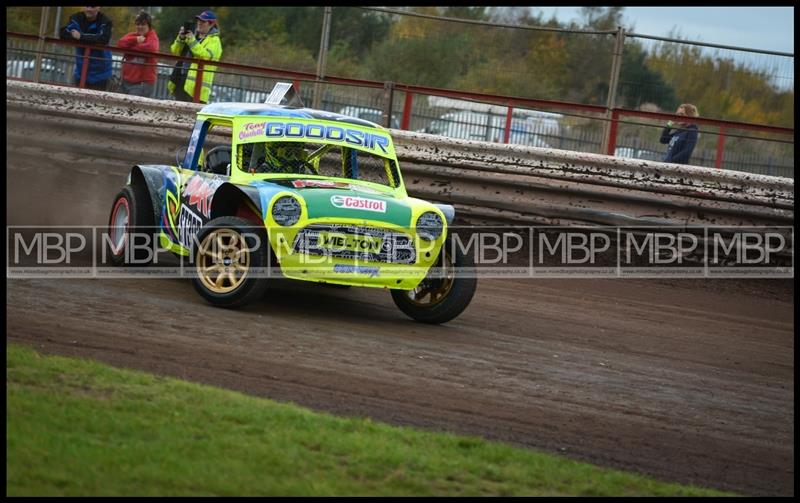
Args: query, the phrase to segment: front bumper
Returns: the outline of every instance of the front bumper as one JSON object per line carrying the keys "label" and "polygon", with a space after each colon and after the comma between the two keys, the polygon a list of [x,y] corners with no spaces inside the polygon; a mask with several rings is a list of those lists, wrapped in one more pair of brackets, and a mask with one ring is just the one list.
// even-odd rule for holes
{"label": "front bumper", "polygon": [[348,285],[400,289],[414,289],[425,277],[430,267],[435,263],[445,237],[445,232],[436,241],[427,241],[419,237],[413,229],[393,227],[367,222],[315,222],[299,227],[268,227],[270,245],[284,276],[292,279]]}

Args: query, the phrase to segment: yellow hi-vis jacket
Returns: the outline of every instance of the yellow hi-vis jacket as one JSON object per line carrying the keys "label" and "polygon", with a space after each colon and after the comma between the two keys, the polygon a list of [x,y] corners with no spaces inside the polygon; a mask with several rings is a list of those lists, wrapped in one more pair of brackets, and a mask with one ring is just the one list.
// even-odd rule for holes
{"label": "yellow hi-vis jacket", "polygon": [[[185,45],[190,50],[192,57],[211,61],[219,61],[222,54],[222,47],[218,28],[214,28],[200,41],[195,40],[189,44],[177,37],[170,47],[171,54],[180,55]],[[200,102],[208,103],[211,94],[211,90],[216,68],[216,65],[203,65],[202,86],[200,93]],[[184,86],[184,90],[189,96],[194,96],[197,68],[197,64],[192,62],[187,74]],[[168,90],[172,95],[176,91],[174,82],[168,82]]]}

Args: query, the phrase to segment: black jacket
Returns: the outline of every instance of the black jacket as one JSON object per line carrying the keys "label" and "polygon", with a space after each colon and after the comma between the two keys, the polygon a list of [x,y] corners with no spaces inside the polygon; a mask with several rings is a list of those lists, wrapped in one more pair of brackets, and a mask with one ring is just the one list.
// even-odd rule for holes
{"label": "black jacket", "polygon": [[665,156],[662,162],[668,162],[680,164],[688,164],[696,144],[699,135],[697,125],[693,124],[689,124],[686,128],[680,129],[672,129],[668,127],[664,128],[660,139],[660,143],[669,145]]}

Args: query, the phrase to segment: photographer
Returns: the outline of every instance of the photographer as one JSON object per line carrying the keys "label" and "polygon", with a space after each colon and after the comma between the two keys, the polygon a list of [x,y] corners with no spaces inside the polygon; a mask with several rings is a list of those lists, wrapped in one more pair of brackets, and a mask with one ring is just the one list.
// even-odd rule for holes
{"label": "photographer", "polygon": [[[170,49],[172,54],[211,61],[219,61],[222,54],[222,47],[216,15],[210,11],[204,11],[196,17],[197,23],[196,32],[191,31],[191,27],[186,25],[182,26]],[[188,62],[181,61],[177,63],[168,84],[168,91],[179,101],[193,102],[197,73],[197,64],[193,62],[187,69]],[[208,103],[210,97],[216,66],[212,65],[204,65],[199,100],[202,104]]]}

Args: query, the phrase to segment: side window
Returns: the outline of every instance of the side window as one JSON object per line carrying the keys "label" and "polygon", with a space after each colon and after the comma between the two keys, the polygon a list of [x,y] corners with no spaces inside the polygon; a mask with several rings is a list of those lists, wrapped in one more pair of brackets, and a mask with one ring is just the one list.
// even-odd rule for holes
{"label": "side window", "polygon": [[236,156],[237,168],[242,171],[250,173],[255,173],[260,164],[264,161],[264,143],[243,143],[238,145]]}
{"label": "side window", "polygon": [[206,140],[202,146],[202,153],[198,160],[198,170],[229,176],[233,155],[231,148],[232,136],[232,128],[230,123],[224,123],[220,122],[211,124],[206,135]]}
{"label": "side window", "polygon": [[210,150],[216,147],[220,147],[218,151],[227,149],[230,158],[230,154],[232,135],[232,128],[230,123],[215,123],[209,120],[198,120],[194,126],[187,150],[181,165],[184,169],[189,169],[203,171],[207,170],[207,156]]}

